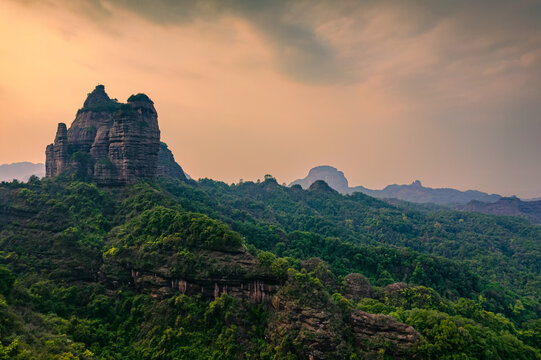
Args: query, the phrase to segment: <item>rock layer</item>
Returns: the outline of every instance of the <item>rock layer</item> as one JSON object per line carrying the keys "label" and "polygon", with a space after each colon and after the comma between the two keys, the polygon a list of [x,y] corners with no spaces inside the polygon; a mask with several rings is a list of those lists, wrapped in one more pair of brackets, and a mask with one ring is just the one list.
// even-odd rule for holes
{"label": "rock layer", "polygon": [[133,283],[137,289],[144,293],[149,293],[153,298],[162,299],[170,296],[177,292],[192,296],[200,296],[205,299],[210,300],[214,300],[224,293],[236,298],[256,303],[269,304],[279,288],[279,284],[270,282],[266,279],[262,280],[254,279],[226,279],[220,278],[195,281],[178,278],[167,278],[154,273],[148,273],[132,270],[132,277]]}
{"label": "rock layer", "polygon": [[67,165],[68,161],[68,138],[66,125],[63,123],[59,123],[58,126],[55,138],[54,143],[47,146],[46,151],[46,177],[50,177],[62,172]]}
{"label": "rock layer", "polygon": [[151,178],[161,173],[185,179],[182,169],[175,163],[172,155],[166,146],[159,172],[160,134],[157,118],[157,113],[151,100],[144,94],[132,95],[125,105],[107,96],[103,85],[98,85],[88,96],[68,130],[63,123],[59,124],[54,143],[48,146],[46,152],[46,176],[51,177],[67,171],[74,172],[78,175],[90,178],[103,185],[121,185],[131,183],[141,178]]}

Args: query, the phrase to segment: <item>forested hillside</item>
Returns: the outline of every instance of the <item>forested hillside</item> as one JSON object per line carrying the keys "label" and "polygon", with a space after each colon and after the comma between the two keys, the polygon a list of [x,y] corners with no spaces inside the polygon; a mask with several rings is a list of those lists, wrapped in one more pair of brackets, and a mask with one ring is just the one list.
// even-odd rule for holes
{"label": "forested hillside", "polygon": [[309,359],[406,358],[541,359],[541,229],[521,219],[452,211],[419,211],[387,203],[362,194],[341,195],[319,180],[308,189],[281,186],[269,175],[264,181],[230,185],[212,180],[182,181],[165,177],[121,187],[103,187],[61,176],[44,180],[31,178],[28,183],[13,182],[0,184],[0,312],[0,359]]}

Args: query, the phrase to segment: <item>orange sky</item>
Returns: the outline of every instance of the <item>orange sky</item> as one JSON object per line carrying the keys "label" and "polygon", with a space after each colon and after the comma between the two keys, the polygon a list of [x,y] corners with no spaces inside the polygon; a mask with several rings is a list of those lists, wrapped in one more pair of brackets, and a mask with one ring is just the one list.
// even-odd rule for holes
{"label": "orange sky", "polygon": [[476,189],[508,195],[541,196],[541,20],[538,1],[503,2],[491,7],[457,2],[456,8],[430,5],[423,1],[399,2],[339,2],[329,8],[329,2],[261,2],[264,6],[247,7],[245,2],[216,3],[209,1],[177,4],[163,0],[131,9],[129,1],[22,1],[0,0],[0,164],[22,161],[43,162],[45,146],[53,140],[57,122],[71,123],[86,96],[98,83],[104,84],[109,95],[124,102],[133,93],[144,92],[152,98],[158,111],[162,138],[174,153],[178,162],[193,178],[208,177],[229,182],[258,179],[268,172],[284,183],[304,176],[312,166],[327,164],[343,170],[352,185],[380,188],[391,183],[408,183],[419,178],[426,186]]}

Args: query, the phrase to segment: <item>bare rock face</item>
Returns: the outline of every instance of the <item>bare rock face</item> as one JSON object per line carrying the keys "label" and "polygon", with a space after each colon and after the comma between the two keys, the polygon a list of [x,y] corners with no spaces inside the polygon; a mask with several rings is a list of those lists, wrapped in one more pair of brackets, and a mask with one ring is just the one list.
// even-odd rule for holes
{"label": "bare rock face", "polygon": [[[123,250],[114,256],[105,257],[102,272],[106,281],[114,285],[133,286],[140,292],[148,294],[157,299],[163,299],[178,293],[200,297],[207,300],[214,300],[224,293],[236,298],[255,303],[269,304],[280,286],[280,281],[257,262],[256,258],[244,249],[234,249],[228,252],[213,250],[194,250],[190,253],[202,264],[196,269],[187,270],[179,274],[178,263],[174,262],[175,256],[155,254],[144,256],[148,263],[144,269],[131,263],[141,254],[137,251],[131,251]],[[151,267],[150,263],[157,264]],[[185,267],[188,262],[183,262]]]}
{"label": "bare rock face", "polygon": [[[318,280],[305,273],[291,273],[285,285],[281,287],[272,300],[273,310],[270,317],[266,335],[270,343],[278,349],[279,355],[285,358],[291,353],[301,359],[347,359],[354,354],[361,359],[377,359],[381,358],[404,359],[415,358],[416,351],[422,340],[421,335],[412,327],[386,315],[368,313],[351,307],[331,296]],[[353,283],[366,285],[364,277],[361,282],[357,281],[363,275],[351,274],[349,278]],[[362,292],[372,289],[364,287]]]}
{"label": "bare rock face", "polygon": [[146,99],[132,100],[133,96],[128,100],[128,106],[122,106],[114,115],[114,121],[109,133],[109,150],[107,159],[111,161],[113,167],[116,171],[111,179],[98,179],[98,182],[103,182],[105,183],[119,181],[121,183],[130,183],[139,178],[151,178],[155,176],[157,167],[160,135],[157,120],[157,113],[151,101],[145,96]]}
{"label": "bare rock face", "polygon": [[374,345],[378,345],[386,349],[385,354],[393,358],[413,358],[413,352],[419,344],[421,340],[421,335],[412,327],[398,321],[390,316],[379,314],[372,314],[357,310],[352,313],[349,320],[351,328],[355,338],[355,344],[358,348],[367,350],[370,353]]}
{"label": "bare rock face", "polygon": [[110,129],[113,124],[113,116],[114,110],[120,106],[116,101],[110,99],[105,92],[103,85],[98,85],[93,92],[90,93],[84,103],[84,106],[78,111],[75,119],[72,123],[68,131],[68,139],[73,152],[80,151],[85,152],[89,152],[95,140],[98,129],[103,127]]}
{"label": "bare rock face", "polygon": [[67,165],[69,156],[68,153],[68,138],[66,125],[63,122],[58,124],[57,132],[55,138],[54,143],[47,146],[46,151],[46,177],[50,177],[62,172]]}
{"label": "bare rock face", "polygon": [[[153,178],[158,172],[160,145],[160,132],[157,119],[157,113],[151,100],[144,94],[131,95],[126,104],[119,103],[116,99],[110,99],[106,93],[103,85],[98,85],[88,96],[68,130],[65,124],[59,124],[55,142],[46,148],[46,176],[51,177],[67,171],[89,178],[103,185],[121,185],[131,183],[141,178]],[[178,167],[176,170],[177,178],[185,179],[183,171],[174,161],[172,154],[169,155],[169,168],[173,167],[171,160]]]}
{"label": "bare rock face", "polygon": [[160,148],[158,154],[158,160],[157,175],[165,175],[183,180],[186,180],[187,178],[182,168],[175,160],[172,152],[168,148],[166,143],[160,142]]}
{"label": "bare rock face", "polygon": [[[280,358],[287,358],[287,353],[291,353],[300,359],[336,359],[349,358],[349,354],[354,352],[354,348],[348,346],[344,332],[347,328],[340,310],[321,289],[311,289],[306,293],[302,293],[302,289],[307,289],[303,285],[293,288],[288,284],[279,291],[272,300],[273,311],[270,317],[266,335],[272,345],[278,348],[284,348],[279,352]],[[287,339],[289,344],[285,343],[283,339]]]}

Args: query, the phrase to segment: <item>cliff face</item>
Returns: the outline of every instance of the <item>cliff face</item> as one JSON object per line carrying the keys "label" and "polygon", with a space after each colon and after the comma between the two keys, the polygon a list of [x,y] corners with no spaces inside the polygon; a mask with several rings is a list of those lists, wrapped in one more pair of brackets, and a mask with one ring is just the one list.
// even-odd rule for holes
{"label": "cliff face", "polygon": [[[132,95],[125,105],[109,98],[102,85],[98,85],[88,96],[68,130],[63,123],[59,124],[54,143],[48,146],[46,152],[46,177],[53,177],[65,171],[71,171],[105,185],[121,185],[133,182],[140,178],[152,178],[158,174],[160,143],[160,132],[157,119],[157,113],[151,100],[144,94]],[[166,154],[167,163],[165,168],[173,168],[173,163],[177,166],[176,177],[185,179],[182,169],[174,161],[172,155]]]}
{"label": "cliff face", "polygon": [[68,142],[67,129],[65,123],[59,123],[58,126],[55,138],[54,143],[47,146],[46,151],[46,176],[50,177],[62,172],[67,165],[68,161]]}
{"label": "cliff face", "polygon": [[168,148],[166,143],[160,142],[160,148],[158,154],[158,158],[157,175],[165,175],[184,180],[187,180],[187,177],[180,165],[175,161],[174,157],[172,152]]}
{"label": "cliff face", "polygon": [[[413,328],[389,316],[378,314],[372,314],[353,308],[341,307],[337,301],[332,298],[325,288],[304,274],[297,273],[289,278],[272,299],[273,311],[270,316],[266,333],[266,337],[273,346],[282,347],[289,341],[296,345],[287,350],[295,353],[299,359],[348,359],[350,353],[354,352],[364,359],[377,359],[381,358],[406,359],[415,358],[415,350],[421,341],[421,335]],[[364,289],[359,288],[355,295],[360,299],[370,285],[362,279]],[[359,283],[358,274],[346,282]]]}

